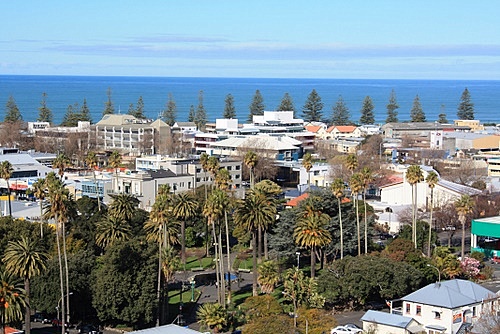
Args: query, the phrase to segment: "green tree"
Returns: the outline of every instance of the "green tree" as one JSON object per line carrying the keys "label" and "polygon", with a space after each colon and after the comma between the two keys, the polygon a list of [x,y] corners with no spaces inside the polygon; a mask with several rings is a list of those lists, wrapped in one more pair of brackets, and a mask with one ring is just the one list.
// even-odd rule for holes
{"label": "green tree", "polygon": [[26,307],[25,292],[22,286],[22,282],[5,269],[0,270],[0,334],[5,334],[5,325],[14,323],[22,319],[23,314],[22,310]]}
{"label": "green tree", "polygon": [[203,91],[201,90],[198,95],[198,105],[196,111],[194,122],[195,122],[197,127],[202,131],[204,130],[207,122],[207,117],[205,109],[203,102]]}
{"label": "green tree", "polygon": [[306,101],[302,109],[302,116],[305,122],[320,121],[322,118],[322,111],[324,104],[323,104],[320,96],[314,88],[308,96]]}
{"label": "green tree", "polygon": [[393,88],[390,95],[389,100],[389,101],[386,107],[387,111],[387,117],[385,122],[388,123],[394,123],[398,122],[398,114],[397,109],[399,109],[399,106],[397,102],[396,95],[396,94]]}
{"label": "green tree", "polygon": [[267,294],[271,294],[274,290],[280,280],[279,269],[278,263],[273,260],[266,260],[259,265],[258,269],[259,271],[258,282],[261,288],[261,291]]}
{"label": "green tree", "polygon": [[109,165],[112,167],[115,172],[115,183],[116,181],[115,187],[115,191],[119,191],[118,178],[118,170],[121,165],[122,161],[122,157],[120,153],[118,151],[114,150],[111,154],[108,161]]}
{"label": "green tree", "polygon": [[410,118],[411,118],[410,122],[426,122],[426,117],[421,105],[419,95],[416,95],[415,99],[414,99],[412,107],[410,113]]}
{"label": "green tree", "polygon": [[253,190],[255,183],[254,169],[258,162],[258,157],[256,153],[252,151],[249,151],[245,154],[244,161],[245,164],[249,170],[250,178],[250,185]]}
{"label": "green tree", "polygon": [[162,118],[165,122],[167,125],[172,126],[175,124],[177,115],[177,108],[176,103],[171,93],[169,93],[168,96],[168,100],[166,106],[167,107],[163,110],[162,117]]}
{"label": "green tree", "polygon": [[437,184],[439,180],[438,174],[433,171],[430,171],[425,179],[425,180],[427,184],[431,191],[430,196],[430,209],[429,226],[428,245],[427,254],[430,258],[432,254],[431,252],[431,248],[432,226],[433,219],[434,199],[434,189]]}
{"label": "green tree", "polygon": [[417,235],[416,231],[417,211],[417,187],[418,183],[424,181],[423,171],[419,165],[411,165],[406,172],[406,179],[412,188],[412,227],[413,235],[412,240],[414,243],[416,249],[417,245],[417,239],[416,241]]}
{"label": "green tree", "polygon": [[354,172],[358,167],[358,160],[356,155],[354,154],[350,154],[346,156],[345,157],[344,163],[346,167],[351,173],[351,175],[355,173]]}
{"label": "green tree", "polygon": [[126,222],[130,223],[132,219],[138,210],[138,206],[140,202],[136,197],[130,194],[111,194],[110,196],[112,200],[108,207],[108,214]]}
{"label": "green tree", "polygon": [[13,96],[11,95],[8,100],[6,104],[6,114],[4,120],[4,122],[11,122],[11,123],[15,122],[22,121],[22,116],[19,109]]}
{"label": "green tree", "polygon": [[310,170],[311,170],[313,166],[313,162],[311,153],[307,152],[303,157],[302,161],[302,165],[306,171],[306,172],[308,176],[308,191],[312,190],[311,189],[310,186]]}
{"label": "green tree", "polygon": [[475,204],[474,200],[468,195],[463,195],[458,199],[454,203],[456,211],[459,216],[459,220],[462,226],[462,236],[461,255],[461,259],[464,260],[465,244],[465,227],[467,215],[473,212],[473,207],[474,209]]}
{"label": "green tree", "polygon": [[463,120],[473,120],[474,118],[474,105],[472,102],[471,98],[470,93],[466,87],[462,94],[460,100],[460,102],[457,109],[457,115],[458,119]]}
{"label": "green tree", "polygon": [[80,112],[78,117],[80,121],[86,121],[92,123],[92,119],[90,111],[88,107],[86,99],[84,98],[82,105],[80,109]]}
{"label": "green tree", "polygon": [[12,164],[9,161],[5,160],[0,163],[0,178],[4,179],[6,181],[7,185],[7,191],[9,207],[9,216],[12,217],[11,195],[10,185],[9,184],[9,180],[11,177],[14,171]]}
{"label": "green tree", "polygon": [[112,99],[112,91],[110,87],[108,87],[107,92],[107,100],[105,103],[105,107],[103,112],[103,116],[107,115],[108,114],[114,114],[115,111],[114,106]]}
{"label": "green tree", "polygon": [[330,220],[330,217],[326,214],[319,211],[314,211],[306,208],[306,211],[302,213],[301,217],[297,222],[294,232],[295,243],[301,247],[310,249],[311,257],[311,278],[315,278],[315,271],[316,250],[331,242],[332,239],[330,234],[326,227]]}
{"label": "green tree", "polygon": [[364,212],[364,238],[365,254],[369,253],[368,252],[368,216],[367,212],[366,193],[369,187],[371,182],[373,182],[373,174],[371,170],[367,167],[365,167],[361,170],[360,175],[362,183],[363,200]]}
{"label": "green tree", "polygon": [[443,124],[448,124],[448,121],[446,115],[447,114],[441,113],[438,116],[438,123]]}
{"label": "green tree", "polygon": [[361,112],[360,123],[363,124],[373,124],[375,123],[374,112],[373,114],[374,107],[373,102],[370,96],[366,96],[363,101]]}
{"label": "green tree", "polygon": [[46,267],[48,256],[39,246],[36,241],[31,241],[22,235],[19,241],[10,241],[5,251],[3,259],[7,270],[16,275],[24,279],[25,300],[26,304],[25,315],[25,333],[30,334],[30,319],[31,311],[29,299],[30,295],[30,282],[33,277],[39,275]]}
{"label": "green tree", "polygon": [[227,119],[231,119],[236,117],[236,111],[234,103],[234,98],[232,94],[228,94],[225,98],[225,104],[223,118]]}
{"label": "green tree", "polygon": [[93,181],[95,189],[95,193],[97,198],[98,204],[98,210],[101,211],[101,207],[100,198],[101,197],[100,193],[100,189],[98,184],[96,180],[96,175],[95,170],[98,166],[98,159],[96,153],[92,151],[89,151],[86,156],[85,158],[85,162],[88,168],[92,171]]}
{"label": "green tree", "polygon": [[188,116],[188,122],[195,122],[196,113],[195,110],[194,105],[191,105],[190,108]]}
{"label": "green tree", "polygon": [[142,119],[146,119],[146,117],[144,113],[144,104],[143,97],[141,96],[139,96],[136,106],[134,116],[137,118]]}
{"label": "green tree", "polygon": [[354,173],[351,177],[349,181],[349,183],[356,209],[356,222],[357,238],[358,256],[361,255],[361,235],[360,231],[359,212],[359,201],[358,197],[362,189],[363,185],[363,180],[361,174],[362,173]]}
{"label": "green tree", "polygon": [[131,236],[130,226],[124,218],[120,216],[109,215],[104,219],[96,224],[96,244],[104,250],[109,246],[114,244],[116,242],[129,240]]}
{"label": "green tree", "polygon": [[67,109],[62,121],[61,126],[68,127],[73,127],[77,126],[78,122],[78,113],[77,111],[79,106],[77,102],[72,105],[68,105]]}
{"label": "green tree", "polygon": [[193,218],[197,212],[197,203],[191,194],[187,193],[180,193],[174,196],[173,210],[173,214],[177,219],[180,223],[181,229],[181,258],[182,264],[185,271],[186,259],[186,249],[185,251],[186,241],[185,233],[186,225],[186,220]]}
{"label": "green tree", "polygon": [[201,325],[208,329],[214,333],[218,333],[220,331],[226,326],[228,318],[227,312],[225,308],[221,304],[217,303],[204,303],[197,309],[196,316]]}
{"label": "green tree", "polygon": [[43,216],[43,202],[47,195],[47,186],[44,178],[38,178],[32,185],[32,193],[35,198],[39,200],[40,214],[40,237],[43,238],[43,225],[44,221]]}
{"label": "green tree", "polygon": [[342,260],[344,256],[344,245],[343,238],[344,234],[343,230],[342,217],[341,203],[344,196],[345,185],[343,180],[341,178],[337,178],[332,182],[331,187],[331,188],[333,195],[337,198],[338,204],[338,212],[340,231],[340,254]]}
{"label": "green tree", "polygon": [[283,97],[279,105],[276,110],[279,111],[293,111],[295,114],[295,108],[292,97],[290,96],[288,92],[286,92]]}
{"label": "green tree", "polygon": [[39,115],[37,119],[38,122],[49,122],[51,125],[53,121],[53,116],[52,111],[48,108],[47,103],[47,95],[44,91],[44,93],[42,93],[42,99],[40,103],[40,107],[38,108],[39,112]]}
{"label": "green tree", "polygon": [[247,121],[250,123],[254,122],[253,121],[253,116],[256,115],[262,115],[264,114],[265,106],[263,97],[260,92],[259,90],[256,90],[249,108],[250,113],[249,113]]}
{"label": "green tree", "polygon": [[350,113],[348,108],[342,96],[340,95],[336,103],[333,107],[333,111],[332,116],[331,123],[338,126],[339,125],[347,125],[351,123],[350,120]]}
{"label": "green tree", "polygon": [[63,180],[65,171],[71,164],[71,163],[70,159],[63,153],[59,153],[53,162],[52,167],[58,169],[58,174],[61,180]]}

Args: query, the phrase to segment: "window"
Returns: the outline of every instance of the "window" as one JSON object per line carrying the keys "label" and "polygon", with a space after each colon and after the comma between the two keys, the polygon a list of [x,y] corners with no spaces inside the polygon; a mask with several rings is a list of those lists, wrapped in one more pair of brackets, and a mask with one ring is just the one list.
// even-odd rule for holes
{"label": "window", "polygon": [[441,319],[441,313],[437,311],[434,311],[435,319]]}
{"label": "window", "polygon": [[476,312],[476,308],[475,305],[472,309],[472,317],[476,317],[477,316]]}
{"label": "window", "polygon": [[421,315],[421,305],[417,305],[416,308],[416,315]]}
{"label": "window", "polygon": [[411,308],[411,306],[408,302],[406,305],[406,313],[408,313],[409,315]]}
{"label": "window", "polygon": [[236,168],[236,170],[240,170],[241,166],[239,165],[237,165]]}

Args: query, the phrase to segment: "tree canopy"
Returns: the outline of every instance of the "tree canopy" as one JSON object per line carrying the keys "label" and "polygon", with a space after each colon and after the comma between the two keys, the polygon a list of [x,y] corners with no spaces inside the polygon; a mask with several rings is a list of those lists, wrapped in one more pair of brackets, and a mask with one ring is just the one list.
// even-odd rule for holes
{"label": "tree canopy", "polygon": [[417,94],[414,100],[410,113],[411,122],[426,122],[426,117],[421,105],[419,96]]}
{"label": "tree canopy", "polygon": [[322,101],[320,96],[314,88],[308,96],[306,101],[302,109],[302,116],[304,121],[308,122],[317,121],[321,121],[323,115],[322,110],[324,105]]}
{"label": "tree canopy", "polygon": [[373,111],[375,107],[374,108],[373,102],[370,96],[366,96],[364,100],[362,105],[361,112],[360,123],[363,124],[374,124],[375,120]]}
{"label": "tree canopy", "polygon": [[333,107],[333,111],[331,121],[332,124],[337,125],[347,125],[351,123],[350,118],[350,113],[348,108],[342,96],[339,96],[339,97],[336,103]]}
{"label": "tree canopy", "polygon": [[465,88],[461,96],[459,105],[458,106],[457,111],[457,115],[458,119],[463,120],[473,120],[474,118],[474,105],[472,102],[469,90]]}

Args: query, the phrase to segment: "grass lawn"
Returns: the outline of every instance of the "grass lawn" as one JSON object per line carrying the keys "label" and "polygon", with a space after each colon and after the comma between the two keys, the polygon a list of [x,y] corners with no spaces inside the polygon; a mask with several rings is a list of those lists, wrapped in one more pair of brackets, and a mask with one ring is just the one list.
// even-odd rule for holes
{"label": "grass lawn", "polygon": [[[176,304],[180,303],[181,299],[180,290],[172,290],[168,292],[169,300],[169,304]],[[182,300],[185,304],[186,303],[191,301],[191,289],[189,288],[182,293]],[[195,289],[195,300],[199,297],[200,293],[199,291]]]}
{"label": "grass lawn", "polygon": [[238,291],[232,292],[231,299],[233,300],[231,300],[234,305],[237,306],[241,304],[245,301],[245,299],[252,296],[252,290],[248,290],[242,291],[244,290],[240,290]]}
{"label": "grass lawn", "polygon": [[193,268],[212,268],[214,264],[213,257],[206,257],[199,259],[197,258],[199,257],[188,257],[186,260],[186,270],[190,270]]}

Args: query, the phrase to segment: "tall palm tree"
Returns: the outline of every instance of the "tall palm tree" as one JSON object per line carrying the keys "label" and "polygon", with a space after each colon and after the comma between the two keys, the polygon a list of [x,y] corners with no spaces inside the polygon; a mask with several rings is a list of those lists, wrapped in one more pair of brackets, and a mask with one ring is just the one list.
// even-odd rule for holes
{"label": "tall palm tree", "polygon": [[418,183],[424,181],[423,171],[419,165],[411,165],[406,172],[406,178],[407,182],[411,185],[412,189],[412,239],[414,243],[415,248],[417,248],[416,228],[417,206],[417,187]]}
{"label": "tall palm tree", "polygon": [[[283,201],[277,198],[282,192],[282,188],[277,184],[269,180],[264,180],[257,183],[254,187],[254,191],[261,194],[267,198],[267,203],[276,214],[277,212],[278,205]],[[267,233],[276,220],[275,218],[269,220],[263,228],[263,237],[264,259],[268,260],[268,250]]]}
{"label": "tall palm tree", "polygon": [[12,164],[9,161],[5,160],[0,163],[0,178],[4,179],[6,181],[7,185],[8,204],[9,206],[9,216],[12,217],[12,213],[11,198],[10,199],[11,192],[9,182],[9,180],[14,172]]}
{"label": "tall palm tree", "polygon": [[118,192],[118,169],[121,165],[122,161],[122,157],[120,153],[116,150],[111,153],[111,154],[108,161],[109,165],[114,169],[115,175],[115,188]]}
{"label": "tall palm tree", "polygon": [[[204,172],[204,185],[205,197],[205,201],[206,203],[208,197],[207,186],[207,181],[208,161],[209,157],[207,153],[203,152],[200,156],[200,163],[202,168]],[[210,254],[209,253],[209,241],[210,237],[208,228],[208,224],[205,224],[205,235],[206,255]]]}
{"label": "tall palm tree", "polygon": [[308,179],[308,191],[311,191],[310,186],[310,170],[311,170],[313,166],[313,162],[311,153],[308,152],[303,156],[302,165],[305,169],[307,173]]}
{"label": "tall palm tree", "polygon": [[363,195],[364,213],[364,238],[365,254],[369,253],[368,252],[368,233],[367,214],[366,193],[370,184],[373,180],[373,175],[371,171],[368,167],[364,167],[361,171],[360,173],[362,184]]}
{"label": "tall palm tree", "polygon": [[230,185],[232,182],[230,172],[225,168],[221,168],[216,172],[215,177],[215,181],[216,187],[220,189],[221,190],[226,191],[230,189]]}
{"label": "tall palm tree", "polygon": [[254,169],[256,165],[258,162],[258,157],[256,153],[252,151],[249,151],[245,154],[244,161],[245,164],[249,170],[250,178],[250,185],[253,190],[254,184],[255,186],[254,173]]}
{"label": "tall palm tree", "polygon": [[90,150],[85,158],[85,162],[87,166],[92,172],[94,184],[95,190],[96,188],[96,193],[98,204],[98,210],[101,211],[100,194],[99,186],[98,185],[96,179],[95,169],[98,165],[98,159],[96,153]]}
{"label": "tall palm tree", "polygon": [[104,219],[96,224],[96,244],[103,249],[105,249],[109,246],[118,241],[125,241],[129,239],[131,235],[131,231],[130,226],[126,220],[119,216],[109,215]]}
{"label": "tall palm tree", "polygon": [[258,296],[257,283],[258,278],[257,263],[257,250],[256,239],[258,226],[264,226],[268,220],[269,221],[275,217],[276,213],[271,206],[268,205],[266,197],[260,194],[250,190],[244,200],[239,203],[233,215],[235,223],[250,232],[252,236],[253,273],[253,296]]}
{"label": "tall palm tree", "polygon": [[263,262],[259,266],[259,273],[258,282],[261,287],[261,291],[267,294],[271,294],[278,283],[279,283],[280,279],[279,271],[279,267],[277,262],[273,260],[268,260]]}
{"label": "tall palm tree", "polygon": [[461,259],[464,260],[465,244],[465,224],[467,215],[473,212],[473,207],[474,209],[475,204],[474,200],[468,195],[463,195],[455,201],[454,205],[458,215],[459,215],[459,219],[462,225],[462,230]]}
{"label": "tall palm tree", "polygon": [[46,179],[40,178],[32,184],[32,191],[34,196],[39,200],[40,212],[40,235],[42,239],[43,237],[43,225],[44,221],[43,216],[43,200],[46,198],[47,194],[47,188],[45,180]]}
{"label": "tall palm tree", "polygon": [[345,157],[345,164],[347,168],[351,173],[352,174],[354,174],[354,172],[358,167],[358,160],[356,155],[354,154],[350,154],[346,156]]}
{"label": "tall palm tree", "polygon": [[30,290],[30,281],[34,276],[38,276],[46,267],[46,263],[48,259],[48,255],[40,248],[37,242],[31,241],[23,236],[17,241],[9,241],[4,254],[3,261],[8,271],[24,279],[25,300],[26,304],[25,313],[25,333],[30,334],[30,319],[31,311],[29,302]]}
{"label": "tall palm tree", "polygon": [[323,247],[329,243],[332,239],[330,233],[326,227],[331,218],[327,214],[306,208],[298,220],[294,230],[295,243],[301,247],[306,247],[310,249],[311,255],[311,278],[315,278],[315,271],[316,249]]}
{"label": "tall palm tree", "polygon": [[343,259],[343,249],[344,251],[343,242],[343,229],[342,216],[341,205],[342,199],[344,195],[345,186],[344,181],[340,178],[336,178],[333,182],[331,186],[331,190],[332,190],[334,196],[337,198],[338,202],[339,225],[340,227],[340,249],[341,259]]}
{"label": "tall palm tree", "polygon": [[108,214],[112,215],[128,222],[129,224],[132,219],[137,211],[140,202],[135,196],[128,194],[119,194],[117,195],[110,195],[112,201],[108,208]]}
{"label": "tall palm tree", "polygon": [[186,265],[185,234],[186,220],[191,218],[195,216],[197,212],[197,203],[191,194],[187,193],[180,193],[174,196],[173,211],[173,215],[180,221],[181,231],[181,259],[184,270]]}
{"label": "tall palm tree", "polygon": [[61,153],[57,155],[57,156],[54,160],[52,165],[53,167],[58,169],[58,174],[62,181],[63,180],[64,174],[66,169],[70,166],[71,162],[69,158],[63,153]]}
{"label": "tall palm tree", "polygon": [[[161,264],[161,272],[163,276],[165,284],[165,291],[164,296],[168,296],[168,290],[169,282],[173,280],[175,272],[180,267],[180,263],[179,258],[177,252],[174,247],[168,246],[162,249],[160,256]],[[164,304],[166,307],[166,317],[168,320],[168,304],[169,306],[168,300]],[[160,301],[160,297],[161,299],[160,288],[158,290],[158,297]],[[160,323],[160,316],[158,316],[157,327]],[[159,277],[160,281],[161,279],[161,273]],[[157,282],[161,285],[161,281]]]}
{"label": "tall palm tree", "polygon": [[26,307],[25,294],[21,280],[14,276],[9,272],[4,269],[0,271],[0,334],[5,334],[5,325],[19,321],[23,315],[22,309]]}
{"label": "tall palm tree", "polygon": [[430,171],[432,172],[429,172],[425,180],[427,184],[431,191],[430,196],[430,211],[429,226],[428,243],[428,247],[427,254],[430,258],[431,255],[431,242],[432,234],[433,218],[434,196],[434,189],[437,184],[439,180],[437,173],[434,172],[434,171]]}
{"label": "tall palm tree", "polygon": [[359,202],[358,197],[360,192],[362,188],[363,181],[360,173],[356,173],[351,176],[350,181],[350,187],[356,209],[357,232],[358,255],[361,255],[361,237],[360,233],[359,210]]}

